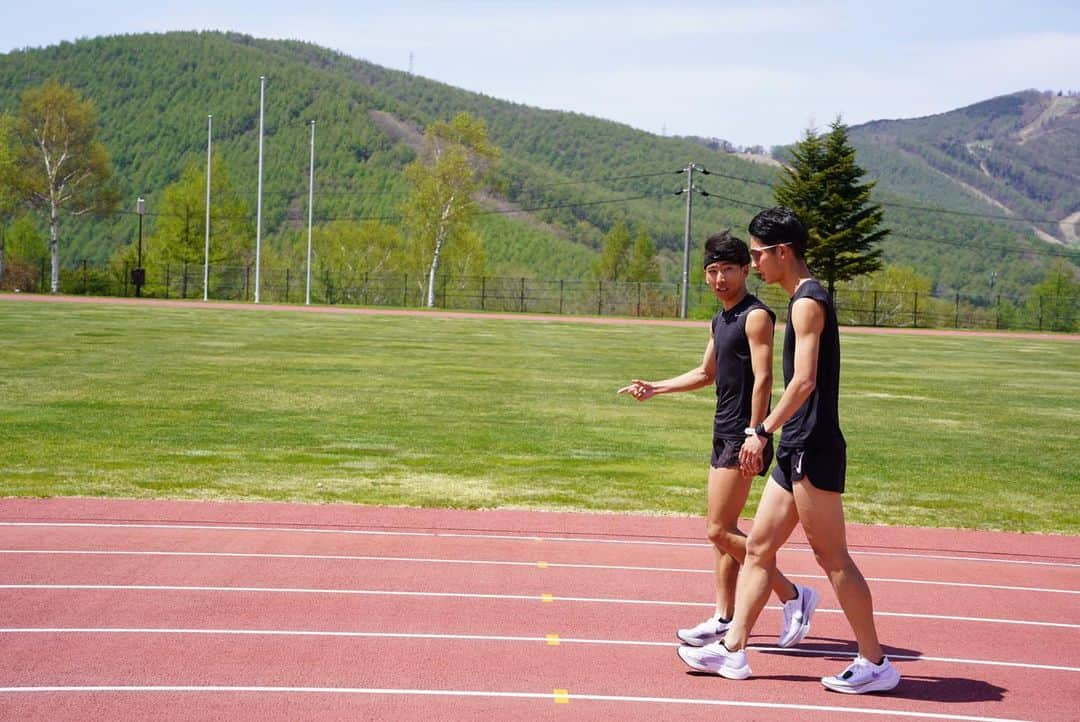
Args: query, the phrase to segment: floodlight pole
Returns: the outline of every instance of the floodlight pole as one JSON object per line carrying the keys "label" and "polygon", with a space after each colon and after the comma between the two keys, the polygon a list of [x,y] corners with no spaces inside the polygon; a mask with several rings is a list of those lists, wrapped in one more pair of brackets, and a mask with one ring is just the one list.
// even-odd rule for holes
{"label": "floodlight pole", "polygon": [[205,234],[204,267],[204,287],[203,300],[208,301],[209,263],[211,216],[210,210],[211,206],[211,178],[212,156],[212,115],[208,115],[207,171],[206,182]]}
{"label": "floodlight pole", "polygon": [[259,122],[258,167],[257,211],[256,242],[256,261],[255,270],[254,303],[260,303],[261,235],[262,203],[263,169],[263,145],[264,123],[265,76],[260,76],[260,99]]}
{"label": "floodlight pole", "polygon": [[314,177],[315,149],[315,120],[311,120],[311,127],[310,163],[309,182],[308,235],[307,241],[306,272],[306,281],[305,304],[310,305],[312,241],[313,199]]}

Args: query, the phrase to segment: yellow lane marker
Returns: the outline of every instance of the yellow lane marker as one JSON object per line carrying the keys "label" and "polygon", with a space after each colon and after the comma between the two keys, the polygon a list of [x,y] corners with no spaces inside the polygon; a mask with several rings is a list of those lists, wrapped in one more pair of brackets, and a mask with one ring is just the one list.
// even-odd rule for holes
{"label": "yellow lane marker", "polygon": [[554,702],[557,704],[569,704],[569,693],[567,689],[563,689],[556,688],[554,691]]}
{"label": "yellow lane marker", "polygon": [[560,643],[559,634],[547,634],[546,636],[547,644],[550,646],[558,646]]}
{"label": "yellow lane marker", "polygon": [[544,561],[538,561],[537,563],[537,567],[543,569],[547,569],[549,566],[548,562]]}
{"label": "yellow lane marker", "polygon": [[549,593],[543,593],[541,596],[541,601],[545,603],[552,603],[554,600],[554,596]]}

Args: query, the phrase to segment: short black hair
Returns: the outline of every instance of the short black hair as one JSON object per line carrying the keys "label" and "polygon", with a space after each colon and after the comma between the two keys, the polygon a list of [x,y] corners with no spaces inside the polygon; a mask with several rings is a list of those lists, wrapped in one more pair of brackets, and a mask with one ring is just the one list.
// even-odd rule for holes
{"label": "short black hair", "polygon": [[703,268],[716,263],[731,263],[742,266],[749,265],[751,261],[748,247],[744,241],[732,235],[728,228],[715,234],[706,239],[703,263]]}
{"label": "short black hair", "polygon": [[750,234],[760,240],[766,245],[789,244],[799,259],[804,258],[809,235],[806,225],[791,208],[778,206],[761,211],[751,221],[748,228]]}

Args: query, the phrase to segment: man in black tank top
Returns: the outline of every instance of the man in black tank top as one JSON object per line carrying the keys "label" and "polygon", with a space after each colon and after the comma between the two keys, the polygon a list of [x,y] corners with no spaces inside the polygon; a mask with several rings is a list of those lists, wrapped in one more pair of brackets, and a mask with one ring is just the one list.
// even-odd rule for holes
{"label": "man in black tank top", "polygon": [[[769,444],[740,464],[740,452],[746,440],[745,428],[758,424],[768,412],[771,393],[774,313],[745,289],[751,261],[746,244],[725,231],[706,240],[704,265],[706,280],[724,306],[712,320],[710,336],[701,365],[679,376],[659,382],[636,380],[618,392],[627,393],[642,402],[657,394],[691,391],[714,383],[717,399],[707,497],[707,534],[715,549],[715,615],[696,626],[678,630],[677,636],[686,644],[706,652],[725,635],[734,610],[736,578],[745,554],[745,537],[737,525],[755,474],[765,475],[773,453]],[[786,647],[799,643],[808,630],[791,613],[785,614],[779,644]],[[782,603],[798,599],[800,590],[775,569],[768,583]],[[789,604],[785,609],[794,610],[795,605]]]}
{"label": "man in black tank top", "polygon": [[[785,389],[775,408],[750,432],[741,452],[744,462],[752,462],[774,432],[782,428],[776,466],[759,503],[738,582],[735,615],[713,669],[723,676],[742,679],[750,674],[745,648],[751,630],[767,600],[779,550],[800,521],[820,566],[824,569],[856,638],[859,652],[856,660],[839,675],[821,678],[825,688],[851,694],[892,690],[901,678],[884,655],[877,636],[870,589],[847,550],[842,500],[846,463],[846,446],[838,421],[838,392],[840,361],[838,326],[832,298],[810,274],[804,258],[809,232],[790,208],[773,208],[758,214],[750,224],[752,265],[765,282],[781,285],[791,298],[783,354]],[[817,603],[809,594],[803,600],[802,616],[808,621]]]}

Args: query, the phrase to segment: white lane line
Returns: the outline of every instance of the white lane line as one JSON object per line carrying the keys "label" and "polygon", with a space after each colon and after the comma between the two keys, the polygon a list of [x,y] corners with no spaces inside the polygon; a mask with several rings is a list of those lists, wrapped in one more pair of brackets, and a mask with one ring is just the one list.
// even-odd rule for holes
{"label": "white lane line", "polygon": [[[455,538],[518,541],[629,545],[644,545],[699,548],[709,546],[699,542],[669,542],[653,540],[619,539],[584,537],[548,537],[531,534],[501,534],[446,532],[418,532],[290,527],[177,524],[61,522],[0,522],[0,527],[40,527],[115,528],[265,532],[355,535],[364,536]],[[1080,568],[1080,563],[1034,561],[1029,560],[932,554],[850,550],[853,555],[982,562],[1071,568]],[[784,551],[812,552],[807,545],[791,544],[784,547]]]}
{"label": "white lane line", "polygon": [[[518,595],[486,593],[428,592],[420,591],[357,589],[228,586],[180,585],[120,585],[98,584],[0,584],[0,590],[99,591],[161,591],[287,594],[309,594],[443,598],[509,600],[515,601],[568,602],[637,605],[707,607],[712,605],[698,602],[658,600],[580,597],[549,595]],[[1072,629],[1080,629],[1080,624],[1027,620],[876,611],[874,615],[900,618],[959,621]],[[817,608],[816,613],[843,614],[842,610]],[[767,606],[766,609],[782,609],[778,606]]]}
{"label": "white lane line", "polygon": [[0,693],[151,693],[247,693],[369,695],[476,698],[529,699],[549,701],[581,701],[691,705],[776,710],[822,712],[845,714],[889,716],[922,719],[959,720],[974,722],[1025,722],[1014,719],[895,710],[883,708],[829,706],[706,699],[603,695],[568,693],[506,692],[467,690],[394,689],[333,687],[247,686],[170,686],[166,685],[122,686],[82,686],[0,687]]}
{"label": "white lane line", "polygon": [[[103,628],[49,627],[45,628],[0,628],[0,634],[135,634],[158,635],[254,636],[355,638],[462,641],[488,641],[548,644],[548,636],[528,636],[432,633],[376,632],[314,630],[220,629],[180,628],[135,628],[113,627]],[[1080,673],[1080,667],[992,660],[956,658],[916,655],[890,654],[889,658],[894,661],[928,661],[967,665],[982,665]],[[657,641],[578,638],[560,636],[560,644],[602,645],[677,648],[679,643]],[[766,653],[820,657],[856,657],[856,652],[829,651],[750,644],[748,648]]]}
{"label": "white lane line", "polygon": [[[379,561],[417,563],[537,567],[538,561],[511,561],[458,559],[372,555],[333,555],[266,553],[149,551],[135,550],[56,550],[0,549],[0,555],[77,555],[134,556],[281,559],[338,561]],[[1080,595],[1080,590],[971,583],[936,580],[922,580],[899,578],[866,577],[867,581],[887,583],[945,586],[980,589]],[[713,575],[713,570],[689,568],[544,562],[545,568],[554,568],[698,574]],[[787,577],[821,580],[827,579],[824,575],[787,573]]]}

